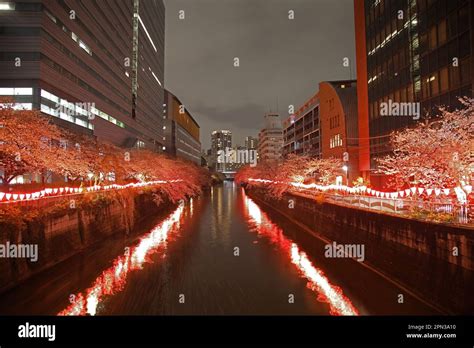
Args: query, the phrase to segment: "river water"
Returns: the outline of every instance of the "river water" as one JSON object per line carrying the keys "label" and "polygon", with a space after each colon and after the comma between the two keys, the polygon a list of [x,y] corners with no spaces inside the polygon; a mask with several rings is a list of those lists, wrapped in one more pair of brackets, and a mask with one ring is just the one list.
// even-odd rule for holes
{"label": "river water", "polygon": [[[168,215],[157,217],[132,235],[136,237],[108,239],[94,248],[73,257],[33,277],[0,297],[0,314],[93,315],[363,315],[437,314],[429,306],[405,293],[391,282],[352,259],[329,259],[321,253],[324,243],[247,197],[242,189],[230,181],[210,189],[201,196],[181,205]],[[404,293],[404,303],[398,301],[400,293]]]}

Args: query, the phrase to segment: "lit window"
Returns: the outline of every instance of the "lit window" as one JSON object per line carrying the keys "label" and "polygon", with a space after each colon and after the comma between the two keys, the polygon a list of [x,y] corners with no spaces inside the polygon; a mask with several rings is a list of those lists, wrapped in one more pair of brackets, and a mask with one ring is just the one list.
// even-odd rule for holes
{"label": "lit window", "polygon": [[14,95],[14,88],[0,88],[0,95],[5,95],[9,96]]}
{"label": "lit window", "polygon": [[15,88],[14,91],[14,95],[33,95],[33,89],[31,88]]}
{"label": "lit window", "polygon": [[64,120],[74,123],[75,120],[74,117],[71,116],[63,112],[60,112],[60,113],[59,117]]}
{"label": "lit window", "polygon": [[33,95],[33,89],[31,88],[0,88],[0,95],[14,96],[15,95]]}
{"label": "lit window", "polygon": [[92,52],[90,48],[81,40],[79,40],[79,46],[83,49],[90,55],[92,56]]}
{"label": "lit window", "polygon": [[45,10],[46,15],[55,23],[57,23],[57,20],[49,11]]}
{"label": "lit window", "polygon": [[59,103],[59,98],[56,96],[44,90],[41,90],[41,97],[42,97],[51,101],[56,102],[54,103]]}
{"label": "lit window", "polygon": [[0,103],[0,107],[4,107],[12,105],[12,108],[15,110],[32,110],[32,103],[13,103],[13,105],[10,103]]}
{"label": "lit window", "polygon": [[79,125],[87,128],[87,122],[78,118],[76,118],[75,121],[75,123]]}
{"label": "lit window", "polygon": [[13,10],[15,9],[15,4],[10,2],[1,2],[0,5],[0,11]]}
{"label": "lit window", "polygon": [[161,82],[160,81],[157,77],[153,71],[152,74],[160,86],[162,86]]}
{"label": "lit window", "polygon": [[154,43],[145,26],[140,16],[138,16],[139,21],[145,32],[147,36],[155,51],[156,53],[157,51],[157,49]]}

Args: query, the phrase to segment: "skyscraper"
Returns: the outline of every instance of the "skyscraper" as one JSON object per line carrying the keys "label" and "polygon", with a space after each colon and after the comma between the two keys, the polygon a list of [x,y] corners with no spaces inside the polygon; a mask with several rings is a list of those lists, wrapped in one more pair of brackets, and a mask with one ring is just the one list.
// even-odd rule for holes
{"label": "skyscraper", "polygon": [[[390,153],[389,134],[393,131],[414,124],[427,113],[436,114],[438,106],[444,105],[450,108],[461,107],[458,98],[464,96],[471,97],[474,78],[473,60],[474,2],[465,0],[354,0],[355,12],[359,131],[360,142],[359,147],[360,169],[366,177],[370,177],[373,184],[382,184],[381,178],[373,172],[376,167],[375,158]],[[381,111],[383,106],[391,103],[414,103],[413,108],[419,107],[419,115],[411,113],[407,115],[384,115]]]}
{"label": "skyscraper", "polygon": [[210,165],[217,171],[225,171],[225,163],[218,163],[217,158],[218,160],[218,155],[221,151],[225,151],[232,148],[232,132],[228,130],[216,130],[211,133],[211,158],[213,163]]}
{"label": "skyscraper", "polygon": [[165,10],[162,0],[152,0],[82,1],[78,0],[62,1],[1,1],[4,6],[0,7],[0,34],[2,58],[0,62],[0,95],[12,97],[25,108],[39,109],[56,123],[77,132],[93,135],[123,147],[146,147],[152,149],[162,149],[163,119],[160,112],[163,102],[164,66],[164,22]]}

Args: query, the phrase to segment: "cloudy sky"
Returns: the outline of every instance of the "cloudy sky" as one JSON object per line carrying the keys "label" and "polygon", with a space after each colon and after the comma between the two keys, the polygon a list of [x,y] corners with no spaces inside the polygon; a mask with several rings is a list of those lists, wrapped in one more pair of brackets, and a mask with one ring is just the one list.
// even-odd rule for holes
{"label": "cloudy sky", "polygon": [[[352,69],[343,67],[343,58],[347,56],[352,64],[355,59],[353,0],[165,0],[166,12],[166,39],[165,86],[178,97],[201,126],[201,139],[203,150],[210,147],[210,132],[215,129],[230,129],[233,133],[233,145],[243,144],[246,135],[256,135],[263,124],[263,117],[266,112],[278,111],[283,118],[288,117],[288,106],[294,104],[296,108],[316,92],[320,81],[344,79],[355,78],[355,63]],[[288,18],[290,9],[294,12],[294,20]],[[240,66],[234,68],[234,60],[237,56]],[[179,19],[180,10],[184,11],[185,19]]]}

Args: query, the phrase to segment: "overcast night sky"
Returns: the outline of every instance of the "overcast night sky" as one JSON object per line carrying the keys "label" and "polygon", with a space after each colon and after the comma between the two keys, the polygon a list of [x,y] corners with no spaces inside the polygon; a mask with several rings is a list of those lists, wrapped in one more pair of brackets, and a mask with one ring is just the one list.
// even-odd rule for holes
{"label": "overcast night sky", "polygon": [[[263,115],[269,111],[276,111],[277,107],[282,119],[288,117],[288,105],[293,104],[296,108],[316,92],[320,81],[346,79],[351,78],[350,69],[342,67],[342,58],[349,57],[352,67],[352,78],[355,78],[355,55],[353,5],[353,0],[165,0],[166,18],[165,86],[178,97],[201,126],[202,149],[210,148],[210,132],[215,129],[230,129],[233,133],[233,145],[243,144],[245,135],[256,136],[263,123]],[[177,14],[181,10],[185,10],[185,20],[180,20]],[[288,10],[294,10],[295,19],[288,20]],[[240,67],[233,67],[234,57],[240,58]]]}

